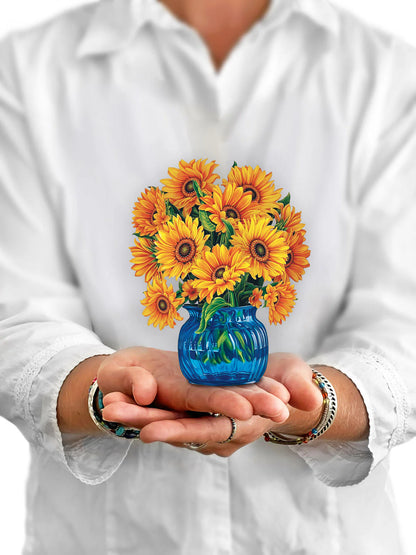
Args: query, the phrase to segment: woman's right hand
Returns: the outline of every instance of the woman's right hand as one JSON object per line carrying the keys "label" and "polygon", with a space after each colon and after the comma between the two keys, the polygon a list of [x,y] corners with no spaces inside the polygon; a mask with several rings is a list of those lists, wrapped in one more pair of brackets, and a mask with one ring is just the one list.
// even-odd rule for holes
{"label": "woman's right hand", "polygon": [[286,404],[290,396],[284,386],[269,378],[263,378],[259,383],[245,386],[221,387],[193,385],[188,382],[180,371],[177,352],[141,347],[130,347],[116,352],[102,359],[97,372],[97,380],[104,397],[103,417],[107,420],[119,422],[129,426],[142,427],[151,421],[189,417],[202,413],[221,413],[240,420],[247,420],[255,414],[260,414],[280,423],[287,413]]}
{"label": "woman's right hand", "polygon": [[[239,420],[248,420],[254,415],[261,415],[278,423],[284,422],[288,413],[286,405],[289,399],[289,393],[284,386],[272,378],[264,377],[256,384],[221,387],[193,385],[188,382],[180,371],[177,352],[141,347],[133,347],[120,350],[110,355],[92,357],[83,361],[67,376],[58,397],[58,424],[62,432],[85,433],[94,434],[101,433],[90,418],[87,403],[89,386],[95,377],[104,396],[103,419],[112,421],[140,429],[153,422],[190,418],[211,413],[220,413]],[[220,422],[214,423],[212,419],[201,419],[197,427],[203,426],[216,427],[220,427]],[[224,430],[219,428],[218,435],[222,437]]]}

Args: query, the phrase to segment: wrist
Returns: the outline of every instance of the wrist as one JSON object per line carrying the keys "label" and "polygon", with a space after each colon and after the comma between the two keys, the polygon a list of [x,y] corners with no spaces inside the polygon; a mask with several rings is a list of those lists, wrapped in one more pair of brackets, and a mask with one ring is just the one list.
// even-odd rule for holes
{"label": "wrist", "polygon": [[325,376],[315,369],[312,376],[312,381],[319,389],[322,396],[322,409],[317,423],[306,433],[289,433],[284,433],[280,430],[276,432],[271,431],[264,434],[265,440],[270,441],[274,443],[288,445],[298,445],[302,443],[306,443],[319,437],[327,432],[334,422],[337,412],[337,396],[334,388],[329,380]]}
{"label": "wrist", "polygon": [[60,431],[64,433],[85,433],[97,435],[101,433],[90,417],[88,410],[88,397],[90,384],[96,376],[102,360],[109,355],[97,355],[84,360],[79,364],[69,373],[64,382],[59,393],[57,405],[57,418]]}
{"label": "wrist", "polygon": [[306,434],[318,424],[320,420],[322,412],[322,406],[319,407],[311,411],[305,411],[292,407],[288,404],[289,413],[289,417],[284,423],[277,425],[269,431],[277,433],[302,436]]}

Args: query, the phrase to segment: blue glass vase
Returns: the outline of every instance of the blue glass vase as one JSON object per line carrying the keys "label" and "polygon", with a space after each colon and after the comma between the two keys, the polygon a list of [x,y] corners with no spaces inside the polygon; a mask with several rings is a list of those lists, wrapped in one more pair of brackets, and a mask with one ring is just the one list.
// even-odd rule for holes
{"label": "blue glass vase", "polygon": [[181,327],[178,340],[178,352],[181,371],[190,383],[208,385],[237,385],[255,383],[261,378],[266,369],[268,358],[268,340],[266,328],[256,317],[256,307],[250,306],[220,308],[208,322],[206,330],[199,334],[196,333],[200,325],[202,308],[198,306],[184,305],[189,313],[189,318]]}

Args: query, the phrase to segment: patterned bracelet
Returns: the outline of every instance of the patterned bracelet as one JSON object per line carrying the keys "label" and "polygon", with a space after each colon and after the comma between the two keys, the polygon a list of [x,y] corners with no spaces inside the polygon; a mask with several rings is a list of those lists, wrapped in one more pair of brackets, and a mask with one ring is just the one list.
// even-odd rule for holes
{"label": "patterned bracelet", "polygon": [[104,420],[101,412],[104,408],[102,392],[98,388],[97,378],[95,378],[92,383],[89,389],[88,402],[88,408],[91,418],[99,429],[116,436],[128,439],[140,439],[140,430],[136,428],[126,427],[116,422],[112,422]]}
{"label": "patterned bracelet", "polygon": [[309,432],[303,436],[297,436],[289,435],[273,432],[265,432],[264,437],[265,441],[285,445],[296,445],[305,444],[320,436],[327,431],[334,421],[337,410],[337,398],[335,390],[329,380],[318,371],[314,370],[312,377],[313,382],[319,387],[323,398],[322,412],[318,425]]}

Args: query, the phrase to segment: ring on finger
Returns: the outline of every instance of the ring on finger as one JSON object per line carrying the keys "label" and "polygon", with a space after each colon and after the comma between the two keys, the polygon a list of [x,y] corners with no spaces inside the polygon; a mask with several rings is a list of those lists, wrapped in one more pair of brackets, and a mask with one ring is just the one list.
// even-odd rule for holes
{"label": "ring on finger", "polygon": [[211,415],[214,417],[225,416],[230,420],[232,428],[229,437],[225,440],[216,443],[222,444],[230,443],[233,439],[235,435],[237,428],[237,424],[235,419],[226,415],[224,415],[219,413],[215,413]]}
{"label": "ring on finger", "polygon": [[187,448],[193,450],[198,450],[205,447],[208,444],[206,443],[187,442],[183,443],[183,445]]}

